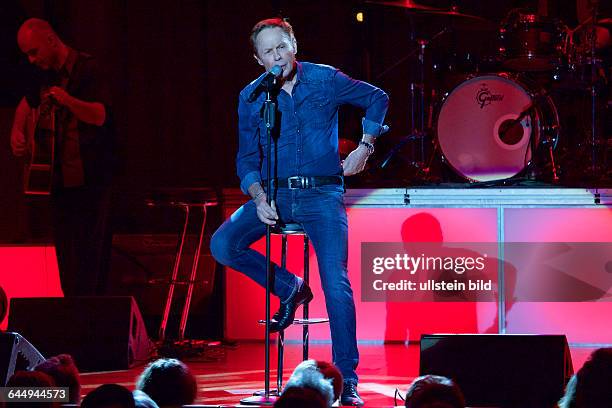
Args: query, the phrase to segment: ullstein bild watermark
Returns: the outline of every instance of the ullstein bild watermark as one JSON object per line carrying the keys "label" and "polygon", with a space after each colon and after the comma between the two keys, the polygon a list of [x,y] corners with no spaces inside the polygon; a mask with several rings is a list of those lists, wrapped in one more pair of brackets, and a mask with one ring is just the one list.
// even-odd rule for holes
{"label": "ullstein bild watermark", "polygon": [[612,298],[612,243],[564,243],[558,242],[536,243],[477,243],[406,242],[402,243],[362,243],[361,252],[362,301],[409,302],[438,301],[497,301],[499,288],[503,288],[507,301],[548,301],[563,302],[606,301]]}

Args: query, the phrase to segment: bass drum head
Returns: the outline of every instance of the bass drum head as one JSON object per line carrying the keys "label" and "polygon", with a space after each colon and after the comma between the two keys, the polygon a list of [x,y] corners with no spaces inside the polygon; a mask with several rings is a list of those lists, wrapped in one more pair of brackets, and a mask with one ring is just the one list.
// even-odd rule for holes
{"label": "bass drum head", "polygon": [[528,114],[518,123],[514,122],[522,112],[531,105],[532,98],[520,84],[506,77],[495,75],[475,77],[465,81],[456,87],[447,97],[443,103],[438,117],[437,134],[439,145],[446,160],[454,170],[469,180],[482,182],[505,179],[514,176],[525,168],[531,158],[530,139],[534,137],[534,146],[538,143],[538,132],[534,129],[532,117]]}

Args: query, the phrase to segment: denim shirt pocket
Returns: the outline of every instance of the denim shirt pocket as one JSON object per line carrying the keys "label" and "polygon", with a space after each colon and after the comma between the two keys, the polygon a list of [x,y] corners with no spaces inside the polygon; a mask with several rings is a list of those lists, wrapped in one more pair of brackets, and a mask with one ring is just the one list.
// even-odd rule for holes
{"label": "denim shirt pocket", "polygon": [[328,126],[330,122],[332,114],[332,107],[331,100],[328,96],[320,95],[306,102],[307,110],[306,121],[312,128],[322,128]]}

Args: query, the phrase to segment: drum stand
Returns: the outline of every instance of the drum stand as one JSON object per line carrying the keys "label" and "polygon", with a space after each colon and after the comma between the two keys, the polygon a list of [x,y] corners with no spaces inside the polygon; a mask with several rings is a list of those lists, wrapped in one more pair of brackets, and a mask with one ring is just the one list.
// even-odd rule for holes
{"label": "drum stand", "polygon": [[591,0],[592,7],[591,26],[592,33],[591,40],[590,58],[591,66],[591,150],[591,160],[590,173],[593,178],[597,178],[600,169],[598,165],[597,148],[600,143],[597,130],[597,98],[598,94],[597,89],[597,85],[596,46],[596,41],[597,37],[596,30],[596,21],[598,12],[599,0]]}
{"label": "drum stand", "polygon": [[403,62],[408,58],[418,52],[419,79],[417,83],[413,82],[410,83],[410,121],[412,128],[412,132],[392,148],[380,165],[381,169],[387,166],[388,163],[403,146],[412,141],[418,141],[418,145],[413,148],[412,155],[413,159],[410,164],[417,170],[422,179],[427,180],[429,177],[430,167],[435,151],[428,157],[426,157],[425,147],[428,134],[427,129],[431,129],[431,111],[428,112],[429,119],[426,122],[426,114],[427,108],[425,98],[425,58],[427,46],[439,37],[449,31],[447,27],[432,36],[429,40],[421,39],[418,40],[418,46],[407,55],[380,74],[378,78],[382,77],[388,72]]}
{"label": "drum stand", "polygon": [[[539,144],[547,147],[548,158],[550,162],[552,179],[552,184],[558,184],[560,180],[558,175],[556,161],[555,162],[554,149],[556,140],[548,135],[551,129],[542,129],[545,134],[540,136]],[[531,132],[529,144],[531,152],[531,160],[527,167],[528,174],[531,174],[531,170],[536,166],[538,144],[535,139],[533,131]],[[529,107],[522,112],[519,116],[520,117],[530,112],[538,106],[542,98],[548,97],[548,92],[542,92],[534,96],[533,100]],[[558,128],[554,130],[558,130]]]}
{"label": "drum stand", "polygon": [[411,124],[414,132],[408,137],[413,137],[419,141],[418,146],[418,153],[412,155],[418,159],[412,162],[413,166],[419,170],[426,171],[424,167],[425,161],[425,136],[426,138],[425,126],[425,53],[428,42],[422,39],[418,40],[418,48],[419,52],[418,56],[419,68],[419,83],[410,83],[411,117]]}

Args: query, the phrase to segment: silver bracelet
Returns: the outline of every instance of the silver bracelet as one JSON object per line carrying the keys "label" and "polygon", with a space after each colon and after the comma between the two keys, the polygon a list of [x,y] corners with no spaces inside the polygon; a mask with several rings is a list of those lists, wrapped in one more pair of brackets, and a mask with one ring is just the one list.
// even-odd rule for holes
{"label": "silver bracelet", "polygon": [[368,155],[372,155],[374,152],[374,145],[371,143],[361,140],[358,145],[362,145],[366,147],[368,151]]}

